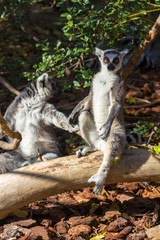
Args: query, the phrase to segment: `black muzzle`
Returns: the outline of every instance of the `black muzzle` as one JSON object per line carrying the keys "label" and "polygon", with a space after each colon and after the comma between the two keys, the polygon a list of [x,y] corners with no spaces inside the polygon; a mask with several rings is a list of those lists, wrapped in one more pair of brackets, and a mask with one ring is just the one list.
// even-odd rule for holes
{"label": "black muzzle", "polygon": [[107,67],[109,71],[113,71],[115,68],[111,63],[107,66]]}

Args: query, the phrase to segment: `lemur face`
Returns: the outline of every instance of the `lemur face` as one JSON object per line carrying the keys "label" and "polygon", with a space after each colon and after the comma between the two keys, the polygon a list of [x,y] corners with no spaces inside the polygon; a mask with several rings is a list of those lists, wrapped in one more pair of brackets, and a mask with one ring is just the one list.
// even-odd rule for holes
{"label": "lemur face", "polygon": [[128,52],[128,50],[127,49],[120,52],[114,49],[109,49],[104,51],[97,48],[96,47],[96,51],[95,52],[97,56],[98,56],[101,63],[102,67],[106,68],[108,71],[116,73],[122,66],[123,58]]}
{"label": "lemur face", "polygon": [[[120,68],[121,67],[121,56],[119,52],[111,50],[112,51],[106,51],[104,52],[103,61],[103,65],[104,63],[109,71],[114,71]],[[119,66],[120,64],[120,67]]]}

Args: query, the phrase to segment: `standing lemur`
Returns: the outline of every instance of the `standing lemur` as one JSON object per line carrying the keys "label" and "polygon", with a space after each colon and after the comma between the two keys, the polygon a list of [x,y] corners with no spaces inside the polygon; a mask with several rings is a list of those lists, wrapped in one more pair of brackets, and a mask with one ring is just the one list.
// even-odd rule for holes
{"label": "standing lemur", "polygon": [[[38,160],[38,150],[40,151],[43,160],[47,160],[55,158],[59,156],[60,154],[56,140],[55,133],[53,127],[53,125],[59,128],[72,132],[77,131],[77,127],[72,127],[69,122],[66,116],[62,113],[56,110],[56,108],[51,104],[46,101],[54,94],[55,90],[55,83],[49,78],[47,73],[44,73],[37,79],[33,82],[29,83],[26,87],[13,101],[8,108],[4,116],[8,126],[13,130],[16,130],[20,132],[22,136],[22,140],[17,150],[13,151],[7,152],[0,154],[0,173],[4,173],[12,170],[26,165],[34,162]],[[0,129],[0,136],[4,135]]]}
{"label": "standing lemur", "polygon": [[106,50],[104,51],[96,48],[95,53],[98,57],[101,64],[101,68],[99,72],[94,76],[91,87],[90,94],[85,98],[76,106],[72,112],[69,117],[69,122],[74,125],[78,116],[78,122],[80,129],[81,135],[84,139],[88,145],[79,148],[76,153],[78,157],[86,155],[87,152],[95,150],[101,150],[104,154],[103,161],[97,173],[91,177],[88,181],[90,183],[95,181],[95,185],[94,192],[98,195],[101,191],[109,170],[112,162],[115,158],[120,156],[123,151],[125,145],[126,137],[124,124],[123,109],[123,104],[125,92],[124,84],[118,72],[122,66],[123,59],[128,50],[125,50],[120,52],[116,50],[112,49]]}

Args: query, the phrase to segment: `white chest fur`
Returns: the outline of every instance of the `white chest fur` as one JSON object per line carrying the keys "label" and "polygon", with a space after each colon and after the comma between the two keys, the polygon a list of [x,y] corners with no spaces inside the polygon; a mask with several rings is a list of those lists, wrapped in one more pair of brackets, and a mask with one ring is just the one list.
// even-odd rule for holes
{"label": "white chest fur", "polygon": [[94,119],[97,129],[98,129],[106,122],[111,104],[110,93],[112,87],[112,89],[115,88],[117,86],[119,79],[119,78],[116,74],[110,73],[112,74],[107,74],[103,72],[99,72],[94,76],[92,84],[93,96],[93,103],[92,101]]}
{"label": "white chest fur", "polygon": [[[37,142],[40,129],[39,130],[40,123],[40,119],[38,119],[38,116],[40,116],[40,113],[37,113],[41,110],[38,108],[37,107],[35,111],[33,108],[28,109],[24,106],[22,107],[21,105],[21,111],[18,111],[15,117],[16,119],[15,123],[16,123],[15,129],[17,129],[22,135],[22,140],[19,146],[19,150],[21,154],[25,159],[30,160],[31,158],[35,158],[37,156],[38,148],[38,142]],[[24,111],[23,108],[23,107],[24,107]]]}

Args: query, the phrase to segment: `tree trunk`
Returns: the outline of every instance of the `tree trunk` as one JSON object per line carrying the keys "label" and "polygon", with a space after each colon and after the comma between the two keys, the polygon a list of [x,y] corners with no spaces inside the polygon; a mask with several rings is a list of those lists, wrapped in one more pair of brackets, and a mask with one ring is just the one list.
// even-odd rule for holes
{"label": "tree trunk", "polygon": [[[18,169],[10,173],[0,175],[0,219],[2,219],[14,210],[34,201],[42,199],[52,195],[89,186],[88,185],[87,180],[97,171],[102,161],[103,154],[98,151],[84,157],[78,158],[75,155],[63,157],[30,165],[26,167]],[[160,181],[160,157],[149,152],[143,149],[131,149],[125,151],[121,159],[116,164],[112,166],[105,183],[111,184],[111,183],[139,181]]]}

